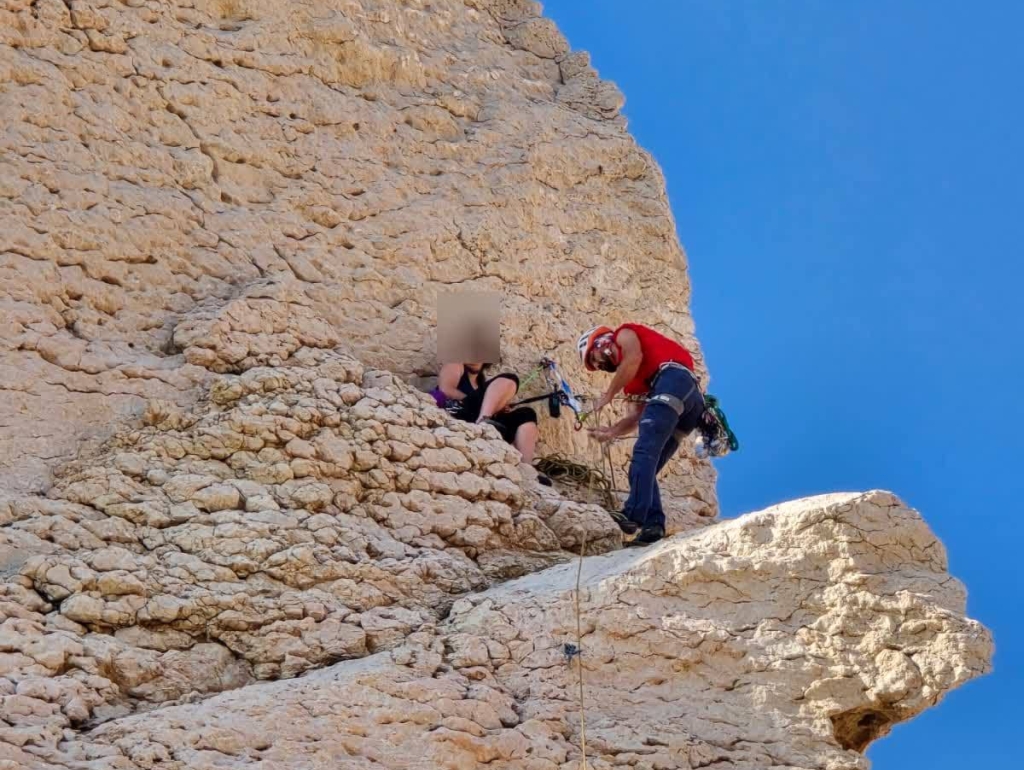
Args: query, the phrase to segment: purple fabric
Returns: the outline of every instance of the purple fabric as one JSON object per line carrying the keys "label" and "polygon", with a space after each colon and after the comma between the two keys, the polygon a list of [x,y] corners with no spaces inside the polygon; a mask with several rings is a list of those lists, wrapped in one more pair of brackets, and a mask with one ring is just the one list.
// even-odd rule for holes
{"label": "purple fabric", "polygon": [[447,401],[447,397],[440,388],[436,388],[429,392],[434,398],[438,408],[444,408]]}

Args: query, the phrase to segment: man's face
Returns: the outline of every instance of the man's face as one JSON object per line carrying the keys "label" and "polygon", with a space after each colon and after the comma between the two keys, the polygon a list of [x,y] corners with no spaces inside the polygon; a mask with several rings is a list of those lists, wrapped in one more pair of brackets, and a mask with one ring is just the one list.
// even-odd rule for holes
{"label": "man's face", "polygon": [[611,373],[616,371],[619,362],[618,357],[618,348],[612,343],[612,335],[602,335],[595,343],[588,356],[589,363],[595,368],[601,371]]}

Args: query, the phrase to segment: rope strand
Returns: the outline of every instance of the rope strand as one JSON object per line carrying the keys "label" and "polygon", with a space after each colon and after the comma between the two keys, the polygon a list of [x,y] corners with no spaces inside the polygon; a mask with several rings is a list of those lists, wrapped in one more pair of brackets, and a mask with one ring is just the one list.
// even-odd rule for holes
{"label": "rope strand", "polygon": [[[578,557],[574,603],[576,626],[576,645],[578,664],[578,696],[580,719],[580,736],[581,770],[588,770],[586,744],[586,716],[584,670],[582,639],[581,604],[580,600],[581,592],[581,576],[587,541],[587,533],[584,529],[581,537],[580,552]],[[601,412],[599,409],[596,415],[597,426],[601,427]],[[593,481],[596,477],[592,474],[590,492],[593,493]]]}
{"label": "rope strand", "polygon": [[575,598],[576,631],[578,670],[578,685],[580,716],[580,749],[582,757],[582,770],[587,770],[586,733],[585,702],[581,621],[580,594],[581,575],[586,546],[586,532],[584,531],[582,538],[577,568]]}

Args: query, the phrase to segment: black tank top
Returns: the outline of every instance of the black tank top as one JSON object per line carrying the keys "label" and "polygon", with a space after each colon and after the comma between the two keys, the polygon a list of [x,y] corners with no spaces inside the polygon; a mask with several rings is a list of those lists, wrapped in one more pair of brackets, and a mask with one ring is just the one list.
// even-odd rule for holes
{"label": "black tank top", "polygon": [[[458,384],[458,390],[467,396],[470,396],[478,390],[480,386],[473,386],[470,377],[470,371],[464,367],[463,373]],[[482,385],[482,372],[477,375],[478,382]]]}

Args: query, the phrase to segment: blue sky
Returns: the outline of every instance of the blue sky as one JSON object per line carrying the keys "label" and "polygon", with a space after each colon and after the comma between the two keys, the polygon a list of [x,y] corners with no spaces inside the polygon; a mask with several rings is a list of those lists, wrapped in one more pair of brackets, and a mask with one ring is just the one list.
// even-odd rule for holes
{"label": "blue sky", "polygon": [[589,50],[601,76],[615,81],[626,95],[630,130],[664,168],[680,235],[689,255],[697,329],[712,372],[712,391],[720,396],[743,445],[740,452],[719,462],[721,507],[728,517],[787,499],[833,490],[891,489],[920,511],[948,548],[952,572],[969,587],[969,613],[994,631],[997,649],[994,673],[951,694],[940,706],[899,727],[868,751],[876,770],[1008,769],[1020,734],[1018,704],[1024,685],[1024,582],[1019,564],[1024,553],[1024,476],[1019,469],[1024,412],[1020,401],[1023,263],[1020,246],[1024,224],[1024,86],[1024,3],[996,0],[974,3],[938,0],[839,2],[820,0],[549,0],[544,7],[577,49]]}

